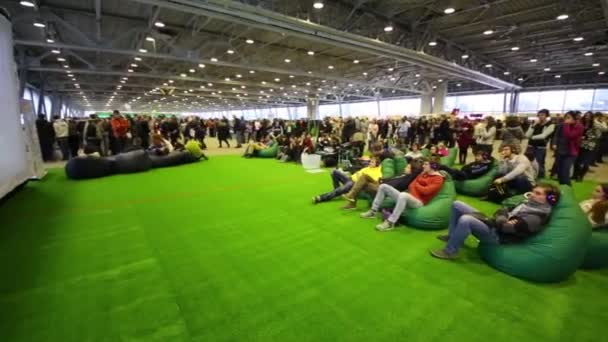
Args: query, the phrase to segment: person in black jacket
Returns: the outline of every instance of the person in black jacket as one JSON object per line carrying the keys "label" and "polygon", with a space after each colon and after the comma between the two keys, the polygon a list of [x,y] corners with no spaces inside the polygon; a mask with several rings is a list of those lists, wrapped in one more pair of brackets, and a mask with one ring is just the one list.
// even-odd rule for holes
{"label": "person in black jacket", "polygon": [[39,114],[36,123],[36,127],[42,156],[43,160],[47,162],[53,160],[53,145],[55,137],[55,133],[52,124],[46,119],[44,114]]}
{"label": "person in black jacket", "polygon": [[342,196],[342,197],[349,202],[341,209],[347,210],[356,209],[356,203],[358,195],[362,190],[374,196],[377,191],[380,184],[387,184],[400,191],[401,192],[406,191],[410,184],[422,171],[422,160],[412,160],[406,167],[403,174],[387,179],[382,179],[378,182],[375,182],[372,178],[367,175],[363,175],[357,179],[350,191]]}
{"label": "person in black jacket", "polygon": [[487,152],[481,150],[477,150],[475,154],[475,161],[471,163],[464,165],[460,170],[454,169],[444,165],[440,165],[440,170],[445,171],[451,175],[454,180],[462,180],[475,179],[481,177],[490,171],[494,163],[494,158],[490,156]]}
{"label": "person in black jacket", "polygon": [[351,137],[355,134],[356,130],[356,126],[355,122],[352,118],[348,118],[346,122],[344,124],[342,131],[342,137],[341,141],[344,143],[350,141]]}

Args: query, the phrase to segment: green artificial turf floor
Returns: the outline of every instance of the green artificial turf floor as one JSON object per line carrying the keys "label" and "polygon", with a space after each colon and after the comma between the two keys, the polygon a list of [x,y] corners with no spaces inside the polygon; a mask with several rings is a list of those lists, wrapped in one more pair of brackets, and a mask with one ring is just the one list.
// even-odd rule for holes
{"label": "green artificial turf floor", "polygon": [[[62,170],[51,170],[45,180],[31,183],[0,205],[0,341],[175,341],[481,341],[601,341],[608,333],[607,271],[579,271],[565,283],[549,285],[532,284],[497,272],[479,260],[471,239],[457,262],[432,259],[427,250],[442,246],[433,233],[406,228],[382,234],[372,229],[377,222],[358,218],[358,212],[339,211],[342,200],[312,206],[310,197],[331,187],[328,173],[310,174],[297,165],[257,159],[247,160],[234,156],[221,156],[196,164],[87,181],[67,181]],[[591,192],[592,183],[576,184],[577,195],[582,199]],[[496,207],[471,199],[466,200],[489,213]]]}

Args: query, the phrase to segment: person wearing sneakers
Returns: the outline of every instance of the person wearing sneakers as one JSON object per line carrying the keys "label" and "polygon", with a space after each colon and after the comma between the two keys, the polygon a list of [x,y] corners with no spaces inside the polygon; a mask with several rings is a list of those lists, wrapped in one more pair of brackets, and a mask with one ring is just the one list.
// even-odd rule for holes
{"label": "person wearing sneakers", "polygon": [[396,204],[391,215],[382,223],[376,226],[376,229],[380,231],[386,231],[394,229],[397,222],[404,210],[408,208],[419,208],[427,204],[440,190],[444,182],[444,177],[440,173],[436,171],[439,167],[438,163],[423,158],[422,171],[408,187],[408,192],[402,192],[387,184],[383,184],[379,187],[370,210],[361,214],[361,218],[374,218],[384,200],[387,196],[395,200]]}
{"label": "person wearing sneakers", "polygon": [[362,190],[374,196],[378,190],[379,186],[382,184],[387,184],[400,191],[405,191],[413,180],[422,172],[422,163],[418,160],[414,160],[406,166],[403,174],[387,179],[380,179],[379,182],[374,180],[368,175],[364,175],[358,178],[351,190],[346,194],[341,196],[349,202],[341,209],[347,210],[356,209],[356,203],[358,195]]}
{"label": "person wearing sneakers", "polygon": [[543,230],[545,225],[551,214],[552,206],[556,204],[559,199],[560,193],[556,186],[549,184],[539,184],[528,194],[525,202],[510,210],[503,208],[497,210],[492,218],[487,217],[472,207],[461,201],[454,202],[448,228],[448,234],[437,236],[442,241],[448,242],[443,249],[431,251],[432,256],[443,259],[453,259],[457,257],[459,249],[463,246],[467,237],[471,234],[484,243],[499,244],[512,244],[520,242]]}
{"label": "person wearing sneakers", "polygon": [[381,167],[377,158],[371,157],[369,166],[362,169],[350,176],[344,172],[338,169],[333,170],[331,174],[334,189],[331,191],[312,198],[312,203],[315,204],[332,200],[334,198],[347,193],[351,190],[360,177],[369,177],[371,181],[377,183],[382,176]]}

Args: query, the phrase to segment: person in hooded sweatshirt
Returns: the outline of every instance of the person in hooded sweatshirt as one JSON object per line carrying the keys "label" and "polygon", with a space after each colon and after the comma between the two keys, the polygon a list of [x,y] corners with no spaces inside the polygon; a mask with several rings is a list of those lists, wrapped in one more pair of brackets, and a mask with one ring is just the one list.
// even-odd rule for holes
{"label": "person in hooded sweatshirt", "polygon": [[385,198],[389,197],[397,202],[390,216],[382,223],[376,226],[376,230],[385,231],[393,230],[402,214],[407,208],[419,208],[429,203],[442,188],[444,181],[444,176],[440,173],[436,171],[439,166],[437,163],[424,158],[422,168],[422,172],[412,181],[408,187],[408,192],[401,192],[388,184],[381,184],[379,187],[370,210],[361,214],[361,218],[375,218],[377,213]]}
{"label": "person in hooded sweatshirt", "polygon": [[552,208],[558,201],[560,196],[559,188],[550,184],[538,184],[532,192],[527,194],[527,200],[513,209],[502,208],[497,210],[491,218],[484,215],[474,208],[461,201],[454,202],[451,213],[447,235],[439,235],[438,239],[447,243],[444,248],[431,251],[432,256],[442,259],[454,259],[458,256],[458,252],[469,235],[475,236],[480,242],[488,244],[517,244],[542,231],[551,214]]}

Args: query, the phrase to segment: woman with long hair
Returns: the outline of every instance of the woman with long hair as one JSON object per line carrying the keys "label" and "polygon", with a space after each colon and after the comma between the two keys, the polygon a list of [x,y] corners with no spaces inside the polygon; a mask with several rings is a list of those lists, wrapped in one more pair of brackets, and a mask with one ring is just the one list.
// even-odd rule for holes
{"label": "woman with long hair", "polygon": [[591,198],[580,203],[580,206],[587,216],[594,229],[598,228],[601,226],[605,227],[608,222],[608,183],[606,184],[597,185],[592,194]]}
{"label": "woman with long hair", "polygon": [[605,126],[600,122],[596,122],[593,113],[589,111],[585,113],[581,121],[584,131],[579,155],[578,155],[574,165],[574,170],[572,178],[578,181],[582,181],[595,157],[595,152],[600,140],[603,130],[605,130]]}
{"label": "woman with long hair", "polygon": [[482,150],[491,155],[493,150],[493,144],[495,139],[496,133],[496,125],[495,121],[493,117],[488,116],[484,119],[484,123],[475,133],[477,148]]}

